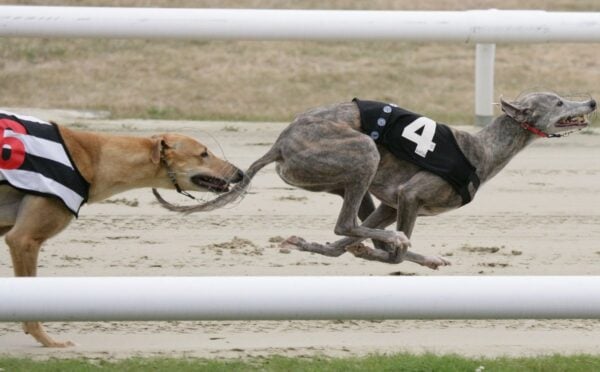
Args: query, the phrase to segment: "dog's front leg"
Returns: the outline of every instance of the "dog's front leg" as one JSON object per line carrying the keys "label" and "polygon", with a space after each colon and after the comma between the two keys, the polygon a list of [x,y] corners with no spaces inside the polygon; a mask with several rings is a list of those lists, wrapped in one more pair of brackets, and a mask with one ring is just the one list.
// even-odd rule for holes
{"label": "dog's front leg", "polygon": [[[438,188],[430,187],[428,190],[421,187],[414,187],[410,185],[402,187],[398,190],[397,201],[397,230],[404,232],[410,238],[413,232],[420,205],[418,200],[424,200],[434,199],[434,195],[440,195]],[[451,264],[450,261],[438,256],[424,256],[407,250],[403,251],[396,250],[390,257],[393,262],[398,263],[406,260],[437,270],[439,266],[447,266]],[[443,184],[442,187],[447,188]]]}
{"label": "dog's front leg", "polygon": [[[416,220],[419,207],[418,200],[415,196],[409,195],[402,186],[398,191],[397,198],[397,206],[396,229],[403,232],[409,239],[412,234]],[[399,263],[403,261],[408,249],[397,249],[390,255],[390,259],[395,263]]]}
{"label": "dog's front leg", "polygon": [[[444,266],[451,265],[449,261],[441,257],[435,256],[425,256],[409,251],[406,246],[396,246],[394,251],[388,252],[371,248],[361,244],[355,244],[347,249],[356,256],[364,259],[388,263],[399,263],[405,260],[417,263],[432,269],[438,269],[439,266]],[[417,193],[421,188],[402,187],[398,190],[397,197],[396,227],[399,232],[403,232],[409,239],[412,234],[420,206],[418,200]]]}
{"label": "dog's front leg", "polygon": [[[8,232],[5,239],[10,250],[15,275],[21,277],[36,277],[38,256],[42,243],[49,238],[55,235],[67,226],[72,219],[71,213],[55,199],[28,195],[21,202],[15,225]],[[23,322],[23,331],[32,336],[45,347],[63,347],[72,346],[74,343],[57,341],[47,334],[40,322]]]}
{"label": "dog's front leg", "polygon": [[404,257],[404,260],[416,263],[430,268],[436,270],[441,266],[450,266],[451,262],[447,260],[442,257],[436,256],[424,256],[414,252],[407,251]]}
{"label": "dog's front leg", "polygon": [[[416,198],[410,198],[401,186],[397,193],[397,208],[394,212],[397,224],[396,229],[398,232],[403,233],[409,239],[415,224],[417,213],[419,207]],[[364,259],[396,264],[402,262],[408,251],[408,245],[391,245],[389,250],[374,249],[362,244],[355,244],[347,249],[357,257]]]}

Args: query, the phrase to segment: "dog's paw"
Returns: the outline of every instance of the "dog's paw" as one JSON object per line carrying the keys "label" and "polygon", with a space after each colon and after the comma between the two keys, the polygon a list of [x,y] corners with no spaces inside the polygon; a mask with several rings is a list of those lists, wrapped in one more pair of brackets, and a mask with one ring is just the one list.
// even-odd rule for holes
{"label": "dog's paw", "polygon": [[394,239],[392,243],[395,248],[395,252],[393,252],[390,256],[392,259],[393,263],[398,263],[402,262],[406,253],[411,246],[411,242],[403,232],[397,231]]}
{"label": "dog's paw", "polygon": [[389,253],[385,251],[369,247],[361,243],[357,243],[352,245],[345,248],[347,252],[349,252],[355,256],[355,257],[367,260],[383,262],[389,263],[390,259]]}
{"label": "dog's paw", "polygon": [[368,256],[373,249],[367,246],[362,243],[358,243],[345,247],[346,251],[352,254],[357,257],[361,258],[364,256]]}
{"label": "dog's paw", "polygon": [[61,348],[74,347],[75,345],[76,344],[70,341],[58,342],[60,341],[53,341],[51,344],[47,345],[48,347],[57,348]]}
{"label": "dog's paw", "polygon": [[383,241],[377,240],[373,240],[373,242],[375,249],[377,249],[391,253],[395,251],[396,250],[395,246],[389,243]]}
{"label": "dog's paw", "polygon": [[426,256],[421,264],[434,270],[436,270],[441,266],[450,266],[451,262],[441,257],[437,256]]}
{"label": "dog's paw", "polygon": [[291,249],[299,250],[303,250],[303,246],[307,244],[306,240],[300,237],[296,236],[290,236],[290,237],[286,239],[282,242],[280,244],[280,248]]}

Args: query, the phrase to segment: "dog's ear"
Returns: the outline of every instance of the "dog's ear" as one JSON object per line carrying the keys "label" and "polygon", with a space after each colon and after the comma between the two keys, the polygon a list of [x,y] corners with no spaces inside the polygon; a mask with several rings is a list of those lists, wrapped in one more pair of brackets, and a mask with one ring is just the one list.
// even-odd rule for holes
{"label": "dog's ear", "polygon": [[514,102],[510,102],[506,101],[501,97],[501,109],[505,114],[513,119],[518,122],[524,122],[528,120],[529,109],[522,107]]}
{"label": "dog's ear", "polygon": [[154,164],[159,164],[161,159],[161,154],[163,150],[163,149],[167,149],[170,148],[164,136],[160,136],[158,135],[152,137],[153,141],[153,145],[151,155],[151,159]]}

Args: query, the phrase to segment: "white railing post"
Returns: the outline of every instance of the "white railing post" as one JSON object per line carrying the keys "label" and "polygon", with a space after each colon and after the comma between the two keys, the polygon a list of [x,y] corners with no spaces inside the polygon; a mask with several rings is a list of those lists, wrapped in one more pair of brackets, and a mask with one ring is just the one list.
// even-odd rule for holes
{"label": "white railing post", "polygon": [[494,73],[495,51],[495,44],[485,44],[479,43],[476,45],[475,78],[475,124],[478,126],[484,126],[488,124],[493,120],[494,114],[493,110],[494,88]]}

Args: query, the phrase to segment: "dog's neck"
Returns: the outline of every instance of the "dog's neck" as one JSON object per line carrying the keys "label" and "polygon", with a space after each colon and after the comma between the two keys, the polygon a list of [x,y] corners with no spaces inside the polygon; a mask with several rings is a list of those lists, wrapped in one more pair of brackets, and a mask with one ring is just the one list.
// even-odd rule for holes
{"label": "dog's neck", "polygon": [[[98,201],[119,193],[133,189],[151,187],[159,188],[172,186],[166,174],[165,168],[160,164],[156,164],[151,160],[152,156],[153,141],[149,138],[127,137],[110,136],[109,140],[105,141],[100,152],[100,156],[95,168],[95,179],[90,189],[90,202]],[[157,176],[157,173],[165,174]],[[101,189],[101,193],[96,191]]]}
{"label": "dog's neck", "polygon": [[514,120],[506,115],[501,115],[480,131],[474,135],[479,144],[480,160],[478,166],[478,175],[483,183],[500,172],[512,158],[535,139],[535,135],[524,129]]}
{"label": "dog's neck", "polygon": [[[147,187],[172,187],[163,165],[152,162],[152,155],[153,141],[149,138],[126,136],[117,136],[113,135],[70,131],[60,128],[64,139],[71,152],[77,153],[75,157],[77,167],[84,177],[90,184],[88,202],[93,203],[107,198],[114,195],[131,189]],[[156,174],[161,172],[165,175]]]}

